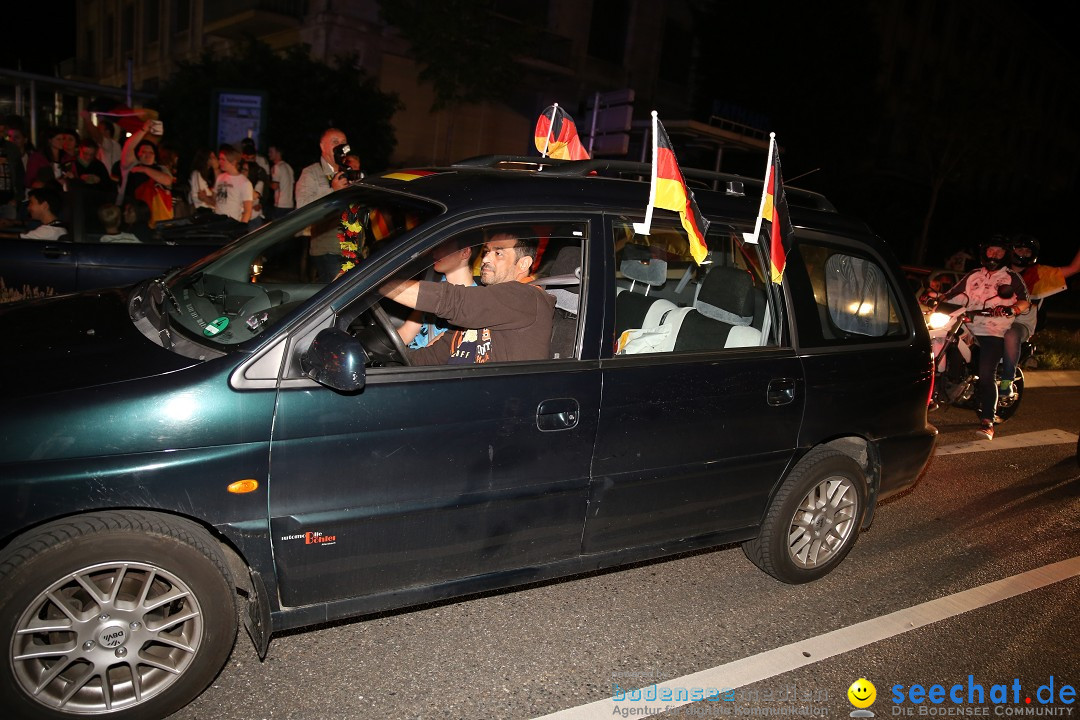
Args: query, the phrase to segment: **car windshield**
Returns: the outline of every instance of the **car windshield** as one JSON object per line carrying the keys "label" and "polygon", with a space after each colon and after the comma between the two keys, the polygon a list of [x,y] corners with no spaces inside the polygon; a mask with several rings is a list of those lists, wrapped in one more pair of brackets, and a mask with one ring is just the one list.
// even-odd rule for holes
{"label": "car windshield", "polygon": [[168,279],[163,290],[169,328],[198,344],[224,349],[263,334],[342,274],[440,212],[439,205],[376,188],[356,186],[333,194],[297,210]]}

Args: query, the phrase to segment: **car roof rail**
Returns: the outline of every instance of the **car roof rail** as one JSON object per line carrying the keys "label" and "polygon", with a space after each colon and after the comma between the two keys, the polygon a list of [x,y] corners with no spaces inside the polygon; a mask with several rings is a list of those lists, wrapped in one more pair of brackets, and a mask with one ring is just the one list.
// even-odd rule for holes
{"label": "car roof rail", "polygon": [[[651,163],[607,158],[580,160],[566,160],[528,156],[502,155],[483,155],[468,158],[454,162],[451,167],[486,168],[543,173],[560,176],[579,176],[600,175],[648,182],[651,178]],[[760,193],[764,181],[729,173],[679,166],[690,189],[700,188],[723,193],[730,196],[745,196],[749,187],[752,194]],[[785,185],[785,191],[792,205],[832,213],[838,212],[835,207],[823,194]]]}

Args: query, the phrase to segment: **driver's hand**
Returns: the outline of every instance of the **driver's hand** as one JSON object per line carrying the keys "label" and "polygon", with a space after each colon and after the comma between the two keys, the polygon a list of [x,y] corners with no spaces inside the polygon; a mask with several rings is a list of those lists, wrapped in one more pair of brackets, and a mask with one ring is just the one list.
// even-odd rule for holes
{"label": "driver's hand", "polygon": [[1011,306],[995,306],[993,309],[993,315],[997,317],[1014,317],[1014,311]]}

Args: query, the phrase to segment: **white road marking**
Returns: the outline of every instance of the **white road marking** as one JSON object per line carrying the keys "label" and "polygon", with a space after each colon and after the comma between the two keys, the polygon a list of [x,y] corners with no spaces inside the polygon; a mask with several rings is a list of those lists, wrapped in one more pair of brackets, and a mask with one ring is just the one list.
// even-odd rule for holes
{"label": "white road marking", "polygon": [[[969,441],[936,447],[934,454],[939,456],[996,450],[1013,449],[1027,447],[1037,447],[1055,444],[1070,444],[1078,442],[1076,434],[1057,429],[1024,433],[1015,435],[999,434],[991,441],[976,438]],[[975,435],[974,424],[971,434]]]}
{"label": "white road marking", "polygon": [[[696,689],[724,691],[764,680],[879,641],[1065,580],[1080,576],[1080,555],[1068,559],[882,616],[716,667],[656,684],[655,695],[650,687],[647,695],[657,698],[678,696],[679,692]],[[634,718],[654,715],[688,704],[690,700],[658,699],[633,701],[628,698],[618,701],[610,698],[552,713],[535,720],[606,720],[623,709],[633,708]]]}

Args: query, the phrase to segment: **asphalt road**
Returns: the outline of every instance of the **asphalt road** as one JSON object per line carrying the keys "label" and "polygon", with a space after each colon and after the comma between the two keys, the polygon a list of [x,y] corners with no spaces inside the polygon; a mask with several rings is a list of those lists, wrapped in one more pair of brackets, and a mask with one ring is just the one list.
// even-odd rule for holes
{"label": "asphalt road", "polygon": [[784,586],[754,568],[735,547],[351,622],[275,637],[262,663],[244,637],[214,685],[172,720],[306,720],[428,718],[572,718],[643,717],[667,706],[662,701],[610,700],[619,691],[639,686],[661,698],[697,688],[724,691],[720,699],[679,705],[657,717],[843,717],[855,710],[846,691],[861,676],[873,683],[878,694],[868,710],[878,717],[953,715],[1008,717],[1023,714],[1080,718],[1080,673],[1080,472],[1075,455],[1080,419],[1080,387],[1029,388],[1021,408],[992,443],[974,441],[972,413],[949,408],[931,416],[941,432],[937,453],[916,488],[881,505],[874,524],[836,572],[809,586]]}

